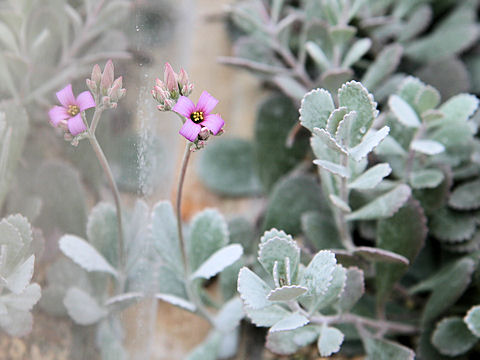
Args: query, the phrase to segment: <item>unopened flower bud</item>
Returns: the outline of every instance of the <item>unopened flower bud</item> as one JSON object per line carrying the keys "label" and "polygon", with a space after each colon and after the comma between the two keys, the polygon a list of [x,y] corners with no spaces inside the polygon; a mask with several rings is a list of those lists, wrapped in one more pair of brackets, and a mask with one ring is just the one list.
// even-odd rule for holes
{"label": "unopened flower bud", "polygon": [[223,128],[219,130],[219,132],[214,136],[220,136],[224,134],[225,132],[225,131]]}
{"label": "unopened flower bud", "polygon": [[93,81],[97,87],[100,85],[102,74],[100,67],[98,64],[95,64],[92,70],[91,79],[91,81]]}
{"label": "unopened flower bud", "polygon": [[108,60],[105,66],[103,73],[101,77],[101,86],[102,94],[106,94],[108,90],[112,85],[114,80],[114,66],[112,61]]}
{"label": "unopened flower bud", "polygon": [[209,138],[210,134],[210,130],[208,128],[204,127],[203,127],[200,132],[198,136],[199,139],[202,140],[207,140]]}
{"label": "unopened flower bud", "polygon": [[172,109],[176,102],[170,99],[168,99],[164,101],[164,111],[168,111]]}
{"label": "unopened flower bud", "polygon": [[86,79],[86,84],[90,91],[94,94],[96,93],[98,88],[96,84],[96,83],[89,79]]}
{"label": "unopened flower bud", "polygon": [[168,90],[171,91],[178,91],[177,75],[174,71],[170,64],[168,62],[166,63],[165,64],[164,77],[164,81]]}
{"label": "unopened flower bud", "polygon": [[113,83],[113,84],[110,89],[109,89],[107,94],[110,98],[111,102],[118,102],[118,101],[120,97],[120,93],[122,89],[122,77],[118,77]]}

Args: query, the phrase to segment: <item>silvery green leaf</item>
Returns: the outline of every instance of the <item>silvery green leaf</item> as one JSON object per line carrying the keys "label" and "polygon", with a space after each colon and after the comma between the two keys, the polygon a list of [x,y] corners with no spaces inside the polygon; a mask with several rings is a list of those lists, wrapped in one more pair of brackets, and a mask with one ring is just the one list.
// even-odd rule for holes
{"label": "silvery green leaf", "polygon": [[327,121],[326,130],[333,136],[337,133],[337,129],[340,123],[344,118],[344,117],[348,112],[346,108],[345,107],[341,107],[339,108],[334,110],[330,115]]}
{"label": "silvery green leaf", "polygon": [[480,337],[480,305],[478,305],[471,308],[470,309],[467,313],[463,320],[465,322],[469,329],[475,336]]}
{"label": "silvery green leaf", "polygon": [[333,94],[336,93],[339,88],[345,83],[350,80],[354,77],[353,70],[349,69],[339,68],[332,68],[322,73],[320,81],[326,90]]}
{"label": "silvery green leaf", "polygon": [[409,264],[409,260],[404,256],[398,254],[387,250],[375,247],[371,247],[361,246],[362,247],[357,247],[353,250],[353,254],[361,257],[371,262],[379,262],[396,264],[407,265]]}
{"label": "silvery green leaf", "polygon": [[474,114],[478,107],[479,101],[477,97],[473,95],[467,94],[460,94],[450,98],[450,99],[440,106],[439,110],[445,115],[446,121],[456,122],[465,122]]}
{"label": "silvery green leaf", "polygon": [[32,278],[34,269],[35,256],[31,255],[28,259],[21,263],[14,269],[12,271],[5,280],[6,282],[5,286],[11,291],[16,294],[21,293],[27,286],[30,282]]}
{"label": "silvery green leaf", "polygon": [[347,144],[351,147],[358,145],[372,125],[378,113],[373,97],[361,83],[354,81],[350,81],[341,87],[338,92],[338,97],[339,105],[347,108],[348,111],[355,111],[357,114],[356,120],[351,123],[351,131],[352,137]]}
{"label": "silvery green leaf", "polygon": [[364,275],[363,271],[355,267],[347,268],[345,287],[343,292],[341,293],[339,301],[337,305],[341,312],[346,312],[350,311],[357,302],[362,296],[365,290],[364,279]]}
{"label": "silvery green leaf", "polygon": [[415,106],[419,113],[422,114],[428,110],[435,109],[439,105],[441,100],[441,96],[437,89],[427,84],[417,95],[415,99]]}
{"label": "silvery green leaf", "polygon": [[242,306],[242,302],[239,297],[235,297],[225,303],[221,309],[216,315],[214,320],[215,328],[223,333],[229,332],[236,328],[244,317],[244,312]]}
{"label": "silvery green leaf", "polygon": [[114,317],[112,318],[107,318],[100,321],[96,328],[96,343],[101,352],[102,360],[128,360],[128,354],[122,343],[125,339],[125,335],[119,317]]}
{"label": "silvery green leaf", "polygon": [[94,247],[106,258],[108,262],[114,266],[117,266],[118,248],[117,244],[118,238],[118,225],[115,207],[109,203],[101,202],[96,205],[89,214],[87,225],[87,237],[90,244]]}
{"label": "silvery green leaf", "polygon": [[401,184],[385,194],[378,197],[374,200],[348,215],[346,217],[347,221],[358,220],[371,220],[390,217],[407,201],[411,194],[411,189],[407,185]]}
{"label": "silvery green leaf", "polygon": [[140,301],[145,297],[145,293],[135,292],[131,292],[129,293],[125,293],[108,298],[104,303],[104,304],[110,311],[115,312],[121,311],[130,306]]}
{"label": "silvery green leaf", "polygon": [[418,35],[422,33],[429,25],[432,17],[432,8],[428,5],[420,6],[413,11],[405,24],[402,32],[398,34],[398,41],[403,42],[413,39]]}
{"label": "silvery green leaf", "polygon": [[478,338],[473,334],[472,334],[462,318],[454,316],[442,319],[436,326],[435,330],[432,335],[432,342],[433,344],[441,354],[449,356],[458,356],[468,351],[478,342]]}
{"label": "silvery green leaf", "polygon": [[[335,269],[332,274],[332,279],[330,284],[326,292],[317,297],[314,305],[315,309],[319,309],[319,310],[327,308],[330,306],[335,304],[339,299],[341,294],[344,290],[346,279],[346,269],[340,265],[336,265]],[[314,310],[311,307],[310,311]]]}
{"label": "silvery green leaf", "polygon": [[268,294],[270,293],[271,289],[265,282],[254,273],[246,267],[243,267],[240,271],[238,277],[238,291],[246,307],[254,309],[261,309],[268,306],[273,305],[267,298]]}
{"label": "silvery green leaf", "polygon": [[244,309],[251,322],[258,327],[270,327],[291,313],[282,307],[277,305],[271,305],[260,309],[253,309],[249,307],[244,307]]}
{"label": "silvery green leaf", "polygon": [[276,238],[281,238],[286,240],[287,241],[293,241],[293,237],[292,236],[287,234],[282,230],[277,230],[276,228],[272,228],[264,233],[262,237],[260,239],[260,244],[261,244],[271,239]]}
{"label": "silvery green leaf", "polygon": [[[331,65],[329,60],[323,51],[320,46],[319,46],[315,43],[311,41],[308,41],[305,45],[305,47],[308,53],[312,58],[314,60],[318,67],[322,72],[325,71],[330,68]],[[342,66],[345,67],[349,67],[347,66]]]}
{"label": "silvery green leaf", "polygon": [[335,108],[332,97],[329,92],[323,89],[315,89],[305,95],[302,100],[300,110],[300,120],[301,124],[312,132],[315,127],[320,128],[325,128],[329,115]]}
{"label": "silvery green leaf", "polygon": [[389,106],[391,110],[399,121],[404,125],[408,127],[412,127],[417,128],[419,127],[421,123],[419,118],[414,109],[403,99],[397,95],[391,95],[388,102]]}
{"label": "silvery green leaf", "polygon": [[444,179],[444,174],[442,171],[434,169],[422,169],[414,171],[410,174],[409,185],[414,189],[436,188]]}
{"label": "silvery green leaf", "polygon": [[151,235],[153,239],[155,247],[163,261],[170,267],[180,273],[184,271],[182,264],[183,262],[180,251],[179,244],[176,220],[171,203],[167,201],[161,201],[155,205],[152,211],[151,226]]}
{"label": "silvery green leaf", "polygon": [[16,336],[18,337],[26,335],[32,331],[33,319],[32,314],[29,312],[12,310],[5,314],[0,316],[0,327],[11,336]]}
{"label": "silvery green leaf", "polygon": [[363,159],[388,136],[390,129],[387,125],[378,130],[379,131],[374,130],[370,130],[359,144],[349,150],[350,155],[357,161],[359,161]]}
{"label": "silvery green leaf", "polygon": [[344,178],[349,178],[350,174],[349,169],[342,165],[338,165],[330,161],[317,159],[312,162],[317,165],[323,169],[335,175],[337,175]]}
{"label": "silvery green leaf", "polygon": [[304,326],[310,322],[305,316],[298,313],[293,313],[284,318],[276,323],[269,329],[269,333],[272,333],[282,331],[293,330]]}
{"label": "silvery green leaf", "polygon": [[92,297],[91,295],[80,289],[72,286],[67,292],[64,299],[64,303],[69,315],[77,324],[84,325],[90,325],[95,323],[108,314],[107,310],[98,304],[97,300]]}
{"label": "silvery green leaf", "polygon": [[195,348],[184,360],[217,360],[217,354],[219,350],[221,340],[221,336],[218,332],[214,331],[209,334],[206,340]]}
{"label": "silvery green leaf", "polygon": [[235,329],[223,335],[219,347],[217,355],[219,359],[225,359],[234,357],[237,353],[239,347],[240,339],[240,327],[236,327]]}
{"label": "silvery green leaf", "polygon": [[60,249],[66,256],[70,258],[76,263],[89,272],[94,271],[105,272],[117,276],[117,272],[107,261],[94,247],[84,240],[74,235],[64,235],[59,241],[59,245]]}
{"label": "silvery green leaf", "polygon": [[191,278],[200,278],[209,279],[217,274],[227,267],[231,265],[235,262],[241,257],[243,253],[243,249],[241,245],[237,244],[232,244],[218,250],[207,259],[191,276]]}
{"label": "silvery green leaf", "polygon": [[327,357],[339,351],[344,339],[344,334],[339,330],[333,327],[323,326],[320,333],[317,343],[318,351],[322,357]]}
{"label": "silvery green leaf", "polygon": [[[344,146],[349,146],[352,137],[357,135],[353,133],[353,124],[356,120],[358,114],[354,111],[349,111],[351,112],[347,112],[339,122],[335,132],[335,137],[336,141]],[[342,114],[342,110],[337,116]],[[336,114],[332,113],[331,117]],[[365,131],[366,133],[366,129],[362,129]],[[345,108],[339,108],[342,109],[347,109]],[[336,120],[335,118],[332,119]],[[314,151],[315,153],[315,148]]]}
{"label": "silvery green leaf", "polygon": [[418,140],[414,140],[410,145],[411,149],[424,154],[429,155],[435,155],[441,153],[445,151],[445,146],[440,143],[436,141],[432,140],[424,139],[420,139]]}
{"label": "silvery green leaf", "polygon": [[192,312],[196,311],[196,306],[192,303],[182,298],[170,294],[156,293],[155,296],[156,298],[169,303],[173,305],[189,311]]}
{"label": "silvery green leaf", "polygon": [[273,274],[274,267],[277,266],[276,270],[279,278],[289,285],[288,280],[294,281],[296,277],[299,263],[300,263],[300,249],[295,241],[282,238],[272,238],[259,245],[258,258],[259,261],[268,274]]}
{"label": "silvery green leaf", "polygon": [[332,281],[334,272],[336,268],[336,262],[335,255],[330,251],[326,250],[322,250],[315,255],[303,272],[301,278],[300,285],[305,287],[310,290],[303,296],[316,297],[325,294]]}
{"label": "silvery green leaf", "polygon": [[33,238],[31,225],[30,224],[27,219],[27,218],[20,214],[14,214],[16,215],[11,215],[5,218],[5,220],[16,228],[19,232],[22,238],[23,245],[28,247],[31,243]]}
{"label": "silvery green leaf", "polygon": [[10,293],[9,294],[0,296],[0,304],[2,304],[7,312],[9,312],[13,309],[19,311],[23,311],[27,312],[31,310],[41,297],[41,289],[39,285],[34,283],[27,286],[22,292],[18,294]]}
{"label": "silvery green leaf", "polygon": [[248,196],[258,194],[262,192],[260,180],[254,169],[254,159],[255,153],[253,143],[242,139],[233,139],[231,138],[227,140],[221,139],[210,144],[202,152],[197,168],[197,172],[200,179],[208,188],[221,195],[234,196]]}
{"label": "silvery green leaf", "polygon": [[267,299],[270,301],[289,301],[294,299],[308,291],[308,289],[304,287],[297,285],[287,285],[273,290],[268,294]]}
{"label": "silvery green leaf", "polygon": [[387,136],[374,150],[375,154],[382,155],[393,155],[405,157],[407,153],[403,147],[391,136]]}
{"label": "silvery green leaf", "polygon": [[406,347],[394,342],[380,339],[368,338],[364,338],[364,345],[367,355],[366,360],[414,360],[416,354],[412,350]]}
{"label": "silvery green leaf", "polygon": [[454,208],[460,210],[467,210],[476,209],[480,207],[480,180],[476,180],[464,183],[463,183],[455,188],[450,197],[449,201],[449,205]]}
{"label": "silvery green leaf", "polygon": [[403,52],[403,47],[398,44],[390,44],[392,45],[385,46],[383,50],[377,55],[374,62],[369,66],[367,71],[362,78],[361,83],[368,89],[372,91],[374,89],[385,79],[396,70],[400,62]]}
{"label": "silvery green leaf", "polygon": [[228,244],[228,227],[224,218],[217,210],[211,209],[207,209],[196,215],[192,221],[190,232],[190,236],[188,244],[188,250],[192,271],[197,270],[203,262],[204,262],[215,252]]}
{"label": "silvery green leaf", "polygon": [[300,83],[290,76],[284,75],[278,75],[273,77],[272,81],[282,90],[282,92],[294,99],[298,99],[298,100],[302,99],[308,90]]}
{"label": "silvery green leaf", "polygon": [[296,329],[288,331],[273,332],[269,332],[267,336],[266,347],[268,349],[276,354],[285,355],[291,355],[298,351],[299,349],[312,343],[318,338],[318,326],[307,325]]}
{"label": "silvery green leaf", "polygon": [[337,152],[337,153],[346,155],[347,153],[345,149],[339,144],[337,142],[332,136],[331,134],[324,129],[314,128],[313,132],[314,136],[318,137],[320,141],[329,148]]}
{"label": "silvery green leaf", "polygon": [[330,193],[329,198],[332,204],[343,212],[345,213],[349,213],[351,212],[351,208],[350,207],[347,203],[337,196],[333,194],[331,194]]}
{"label": "silvery green leaf", "polygon": [[383,251],[387,251],[394,255],[404,258],[399,261],[382,262],[375,264],[376,278],[377,300],[382,303],[393,288],[396,281],[400,279],[407,270],[409,264],[413,263],[423,247],[426,239],[428,230],[426,225],[427,221],[423,210],[417,201],[412,199],[408,202],[390,218],[380,220],[377,225],[376,242],[378,250]]}
{"label": "silvery green leaf", "polygon": [[360,190],[367,189],[372,189],[376,187],[383,179],[391,173],[392,169],[388,163],[383,163],[375,165],[349,183],[348,186],[351,189],[356,189]]}
{"label": "silvery green leaf", "polygon": [[332,39],[334,43],[340,46],[345,44],[350,41],[357,32],[357,30],[355,27],[346,25],[336,25],[334,26],[329,28],[329,32]]}
{"label": "silvery green leaf", "polygon": [[302,231],[308,239],[314,246],[316,250],[336,248],[342,248],[337,228],[334,220],[331,214],[326,211],[322,212],[313,211],[302,214]]}
{"label": "silvery green leaf", "polygon": [[342,68],[349,68],[359,60],[367,53],[371,46],[372,42],[369,38],[358,39],[352,46],[350,46],[342,62]]}

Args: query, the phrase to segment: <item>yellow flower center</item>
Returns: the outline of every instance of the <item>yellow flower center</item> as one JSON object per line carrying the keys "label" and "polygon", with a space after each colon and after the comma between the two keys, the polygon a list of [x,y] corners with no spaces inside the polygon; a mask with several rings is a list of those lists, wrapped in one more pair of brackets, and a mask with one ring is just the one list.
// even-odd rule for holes
{"label": "yellow flower center", "polygon": [[202,111],[195,111],[190,115],[190,119],[195,123],[197,124],[203,122],[204,120],[204,115]]}
{"label": "yellow flower center", "polygon": [[73,117],[73,116],[77,115],[80,111],[79,107],[76,105],[69,105],[68,108],[67,112],[69,115]]}

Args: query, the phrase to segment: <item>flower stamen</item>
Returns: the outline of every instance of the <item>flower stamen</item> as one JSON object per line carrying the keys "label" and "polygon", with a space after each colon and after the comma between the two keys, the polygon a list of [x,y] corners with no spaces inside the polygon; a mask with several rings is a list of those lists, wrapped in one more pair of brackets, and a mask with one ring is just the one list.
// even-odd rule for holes
{"label": "flower stamen", "polygon": [[67,113],[72,117],[77,115],[80,111],[79,107],[76,105],[68,105],[68,108]]}
{"label": "flower stamen", "polygon": [[190,119],[196,124],[197,124],[201,123],[204,119],[205,120],[203,116],[203,111],[195,111],[190,115]]}

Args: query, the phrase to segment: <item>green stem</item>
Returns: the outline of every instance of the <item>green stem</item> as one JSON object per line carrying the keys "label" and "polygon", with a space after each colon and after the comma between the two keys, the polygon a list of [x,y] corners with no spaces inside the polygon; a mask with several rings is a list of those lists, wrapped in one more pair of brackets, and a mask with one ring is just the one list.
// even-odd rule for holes
{"label": "green stem", "polygon": [[[349,231],[348,224],[346,220],[344,212],[334,206],[334,211],[336,215],[337,221],[337,225],[342,243],[347,250],[352,250],[355,246],[352,239]],[[340,185],[339,194],[341,199],[344,203],[348,204],[348,194],[347,179],[344,177],[340,177]],[[342,155],[341,160],[341,166],[348,167],[348,155]]]}
{"label": "green stem", "polygon": [[95,129],[98,122],[103,111],[103,108],[97,107],[94,114],[91,126],[88,131],[88,139],[107,178],[108,183],[113,195],[116,208],[118,231],[118,247],[117,249],[119,270],[119,293],[123,292],[125,283],[125,270],[126,264],[123,232],[122,219],[122,212],[119,191],[115,182],[114,177],[105,155],[95,135]]}
{"label": "green stem", "polygon": [[187,246],[183,235],[181,213],[181,203],[183,190],[183,186],[188,165],[191,153],[190,147],[191,143],[187,141],[181,167],[177,190],[176,205],[177,229],[184,268],[185,286],[188,298],[193,302],[196,307],[196,312],[202,316],[212,325],[214,324],[213,318],[203,304],[197,293],[192,288],[193,283],[190,277],[191,273],[190,265],[188,255]]}

